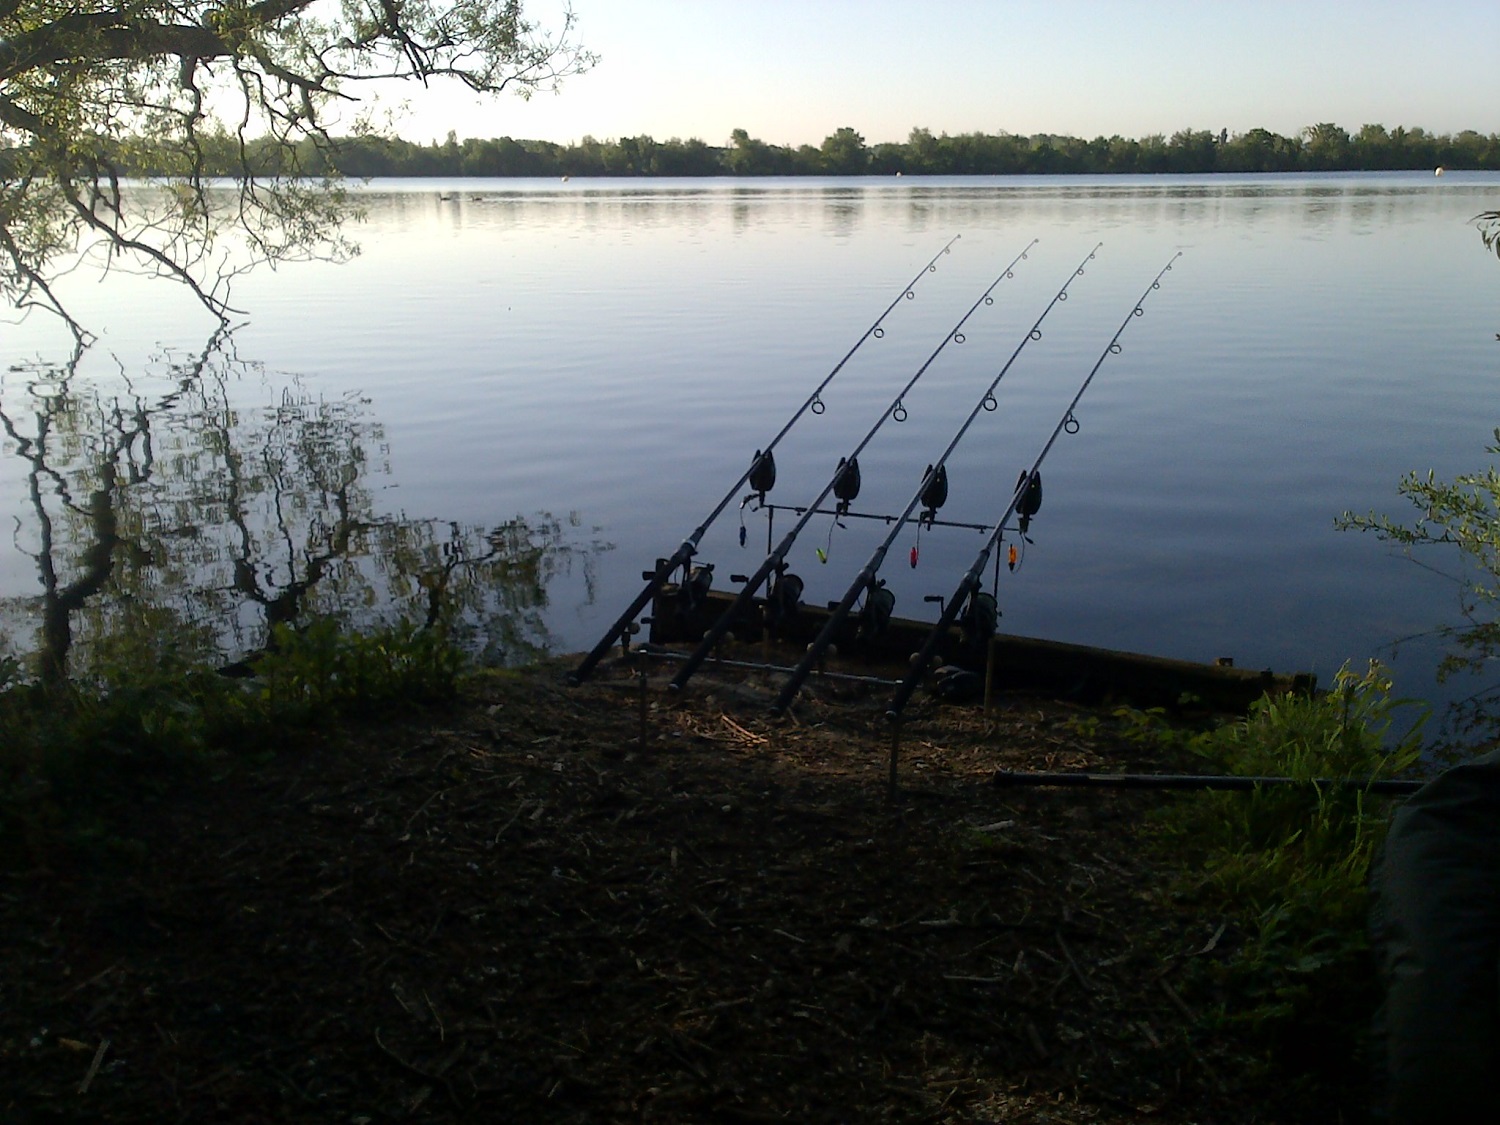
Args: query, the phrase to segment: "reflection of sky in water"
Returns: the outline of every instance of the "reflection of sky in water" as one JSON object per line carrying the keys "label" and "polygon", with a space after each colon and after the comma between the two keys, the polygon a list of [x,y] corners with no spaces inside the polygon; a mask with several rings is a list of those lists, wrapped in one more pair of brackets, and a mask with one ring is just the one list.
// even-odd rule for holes
{"label": "reflection of sky in water", "polygon": [[[1176,248],[1185,253],[1080,406],[1081,435],[1060,441],[1046,464],[1047,500],[1021,571],[1001,578],[1002,629],[1202,660],[1232,654],[1241,665],[1332,671],[1451,614],[1455,600],[1443,584],[1372,540],[1332,530],[1343,509],[1400,511],[1394,485],[1407,468],[1451,474],[1477,465],[1496,416],[1500,268],[1468,220],[1500,199],[1494,176],[1388,176],[826,181],[405,181],[366,188],[362,256],[343,266],[295,265],[242,280],[235,300],[254,314],[234,343],[276,385],[293,371],[314,396],[367,395],[392,471],[370,482],[377,511],[490,526],[520,512],[573,512],[617,547],[602,559],[592,606],[577,576],[560,578],[548,623],[565,647],[586,648],[636,589],[640,569],[673,548],[918,267],[955,232],[964,236],[827,390],[828,413],[800,424],[779,451],[778,501],[805,503],[1002,266],[1033,236],[1039,245],[907,397],[910,421],[885,427],[864,455],[863,508],[897,508],[1094,238],[1106,245],[1000,386],[1000,411],[983,415],[950,463],[952,519],[992,517],[1142,287]],[[158,341],[192,348],[205,320],[167,286],[123,280],[99,286],[72,280],[65,291],[106,335],[84,364],[89,378],[141,364]],[[886,567],[902,614],[920,615],[922,594],[949,592],[979,546],[977,535],[923,534],[920,568],[910,570],[903,540]],[[813,601],[837,597],[882,534],[875,524],[837,533],[827,568],[811,557],[829,533],[818,520],[791,555]],[[731,510],[703,543],[722,574],[754,568]],[[7,336],[8,362],[47,351],[52,332],[35,318]],[[6,545],[0,573],[7,595],[35,580]],[[0,501],[13,512],[21,495],[12,457],[0,472]],[[764,542],[763,517],[750,517],[751,545]]]}

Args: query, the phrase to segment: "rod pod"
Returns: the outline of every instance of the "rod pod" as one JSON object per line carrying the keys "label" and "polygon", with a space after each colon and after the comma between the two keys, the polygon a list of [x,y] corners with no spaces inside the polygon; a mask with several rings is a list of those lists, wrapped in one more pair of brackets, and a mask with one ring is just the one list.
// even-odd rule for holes
{"label": "rod pod", "polygon": [[889,722],[898,722],[902,712],[925,674],[929,662],[942,639],[968,600],[980,587],[982,573],[991,553],[1000,542],[1007,523],[1027,497],[1028,483],[1036,474],[1059,436],[1065,429],[1076,430],[1077,424],[1073,412],[1108,356],[1120,353],[1119,339],[1133,319],[1144,315],[1143,305],[1152,291],[1159,289],[1161,280],[1181,255],[1180,251],[1173,255],[1136,302],[1108,343],[1084,380],[1030,468],[1019,481],[1014,497],[994,527],[977,557],[946,604],[938,621],[929,632],[887,707],[886,717]]}
{"label": "rod pod", "polygon": [[903,411],[903,398],[915,385],[950,342],[963,342],[962,327],[982,304],[993,303],[992,292],[1004,280],[1013,276],[1013,269],[1040,240],[1032,239],[980,296],[897,394],[850,455],[843,461],[804,514],[749,578],[734,601],[714,623],[668,685],[674,691],[680,691],[750,602],[767,577],[782,564],[800,532],[812,518],[814,512],[845,476],[846,463],[852,464],[889,418]]}
{"label": "rod pod", "polygon": [[784,714],[795,698],[801,686],[823,653],[831,645],[861,592],[873,587],[877,573],[891,546],[920,504],[925,504],[928,487],[939,472],[945,472],[945,464],[981,411],[994,408],[993,393],[1028,343],[1041,338],[1040,326],[1055,306],[1066,300],[1069,287],[1076,278],[1083,275],[1087,264],[1102,246],[1101,242],[1095,245],[1069,276],[1025,335],[975,405],[935,464],[929,467],[921,485],[884,540],[876,549],[835,608],[803,658],[794,669],[771,705],[771,714],[778,717]]}
{"label": "rod pod", "polygon": [[908,283],[825,377],[763,450],[758,452],[750,465],[707,516],[669,558],[660,561],[643,589],[574,670],[567,677],[567,683],[576,686],[588,676],[615,641],[625,634],[633,622],[673,572],[691,560],[708,529],[732,501],[742,487],[769,462],[774,449],[809,409],[821,414],[820,395],[859,349],[871,337],[881,338],[884,333],[882,322],[903,299],[913,299],[915,287],[926,274],[936,272],[938,259],[951,252],[951,246],[962,237],[956,234]]}

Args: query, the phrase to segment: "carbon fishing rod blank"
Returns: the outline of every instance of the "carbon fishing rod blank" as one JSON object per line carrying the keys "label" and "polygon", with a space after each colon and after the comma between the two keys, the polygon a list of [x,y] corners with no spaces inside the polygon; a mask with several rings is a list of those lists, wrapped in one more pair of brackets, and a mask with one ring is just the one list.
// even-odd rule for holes
{"label": "carbon fishing rod blank", "polygon": [[1237,776],[1170,774],[1116,774],[1049,772],[1023,772],[1000,770],[993,775],[994,784],[1004,787],[1066,787],[1070,788],[1202,791],[1252,791],[1264,788],[1306,786],[1320,789],[1355,790],[1383,796],[1404,796],[1415,792],[1427,782],[1417,779],[1373,778],[1296,778],[1284,776]]}

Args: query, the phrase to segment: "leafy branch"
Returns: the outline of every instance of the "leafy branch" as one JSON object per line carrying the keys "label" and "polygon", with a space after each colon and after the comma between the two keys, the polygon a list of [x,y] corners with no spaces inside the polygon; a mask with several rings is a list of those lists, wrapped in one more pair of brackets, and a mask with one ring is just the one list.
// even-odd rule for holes
{"label": "leafy branch", "polygon": [[[1409,523],[1371,512],[1361,517],[1346,511],[1335,523],[1339,529],[1371,533],[1400,547],[1410,558],[1436,549],[1456,554],[1462,571],[1449,574],[1459,591],[1459,612],[1465,624],[1440,626],[1436,633],[1452,645],[1439,664],[1439,675],[1443,680],[1459,672],[1486,673],[1500,657],[1500,470],[1492,463],[1489,467],[1441,481],[1433,471],[1406,474],[1397,489],[1418,513]],[[1489,684],[1464,702],[1471,727],[1500,730],[1500,717],[1489,710],[1500,694],[1500,684]],[[1500,431],[1498,427],[1486,451],[1491,458],[1500,458]]]}
{"label": "leafy branch", "polygon": [[[320,155],[337,146],[330,130],[369,82],[452,80],[479,94],[512,90],[526,97],[590,68],[596,59],[574,41],[574,13],[565,8],[556,32],[524,18],[520,0],[353,0],[331,8],[314,0],[86,0],[59,6],[48,0],[8,0],[0,5],[0,296],[21,310],[40,306],[60,315],[80,341],[87,331],[68,315],[54,282],[80,254],[108,269],[131,268],[182,283],[222,322],[233,312],[228,292],[234,276],[258,264],[312,257],[343,259],[355,250],[339,233],[348,203]],[[152,188],[126,188],[120,181],[141,151],[149,151],[159,175]],[[228,163],[232,184],[212,182]],[[276,159],[263,160],[268,138]]]}

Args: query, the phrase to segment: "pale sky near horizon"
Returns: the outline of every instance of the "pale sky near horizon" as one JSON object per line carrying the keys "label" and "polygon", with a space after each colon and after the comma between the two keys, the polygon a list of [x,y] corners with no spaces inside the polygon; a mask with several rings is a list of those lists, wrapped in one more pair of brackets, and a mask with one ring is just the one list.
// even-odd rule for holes
{"label": "pale sky near horizon", "polygon": [[[507,94],[485,102],[455,90],[406,88],[410,108],[395,130],[413,140],[504,136],[572,143],[589,134],[602,140],[624,136],[693,137],[721,146],[736,127],[769,144],[817,144],[841,126],[852,126],[871,144],[906,140],[914,126],[944,132],[1144,136],[1187,128],[1243,132],[1261,126],[1286,135],[1328,120],[1355,132],[1364,123],[1419,126],[1434,132],[1500,132],[1500,3],[1490,0],[1343,3],[1309,0],[756,0],[573,0],[579,41],[601,57],[596,68],[528,101]],[[555,27],[562,0],[527,0],[527,18]]]}

